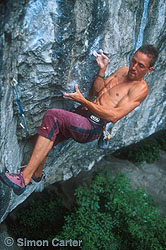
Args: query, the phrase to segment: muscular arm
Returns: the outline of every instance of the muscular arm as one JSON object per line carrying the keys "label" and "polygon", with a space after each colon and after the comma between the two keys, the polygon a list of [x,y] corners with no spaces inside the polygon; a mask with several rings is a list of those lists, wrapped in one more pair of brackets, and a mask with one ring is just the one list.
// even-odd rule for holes
{"label": "muscular arm", "polygon": [[145,98],[146,97],[148,92],[147,85],[142,83],[140,83],[135,86],[129,90],[129,93],[124,97],[121,100],[116,107],[109,107],[96,104],[85,99],[80,92],[76,84],[76,87],[75,85],[76,91],[75,93],[68,93],[64,94],[64,97],[68,99],[76,101],[87,107],[91,112],[103,119],[114,123],[126,115],[139,105]]}
{"label": "muscular arm", "polygon": [[93,85],[91,91],[90,96],[98,96],[98,93],[104,88],[105,84],[105,79],[101,79],[103,78],[97,76],[94,82],[93,81]]}
{"label": "muscular arm", "polygon": [[[120,72],[121,74],[126,71],[126,68],[128,71],[128,67],[124,66],[123,66],[121,67],[117,70],[110,76],[104,79],[100,78],[102,77],[97,76],[93,84],[91,94],[93,96],[98,96],[99,92],[109,83],[109,88],[112,88],[115,84],[115,82],[112,82],[112,84],[110,84],[111,80],[115,78]],[[100,70],[99,72],[100,74],[98,75],[101,75]]]}
{"label": "muscular arm", "polygon": [[109,81],[111,81],[112,78],[113,80],[114,75],[114,74],[109,77],[105,79],[104,79],[100,77],[98,75],[93,83],[92,89],[91,92],[91,96],[98,96],[99,92],[106,86]]}
{"label": "muscular arm", "polygon": [[93,96],[98,96],[98,93],[104,88],[105,84],[105,80],[104,78],[105,72],[107,68],[109,61],[108,57],[104,55],[102,50],[100,50],[98,54],[95,50],[94,52],[95,53],[93,53],[96,58],[97,63],[99,67],[98,75],[97,76],[93,83],[93,84],[90,95]]}

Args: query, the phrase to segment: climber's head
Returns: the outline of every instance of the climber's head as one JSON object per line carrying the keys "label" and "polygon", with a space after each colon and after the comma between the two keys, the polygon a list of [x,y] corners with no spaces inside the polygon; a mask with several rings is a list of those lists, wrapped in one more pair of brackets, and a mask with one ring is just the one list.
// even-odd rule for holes
{"label": "climber's head", "polygon": [[151,72],[153,70],[153,66],[155,63],[158,57],[158,52],[156,48],[154,46],[150,45],[143,45],[136,51],[130,62],[130,64],[128,74],[128,78],[131,80],[142,80],[146,74]]}
{"label": "climber's head", "polygon": [[149,67],[153,67],[158,57],[159,53],[157,48],[152,45],[148,44],[145,44],[141,46],[135,53],[135,55],[138,51],[144,53],[142,54],[146,54],[151,60],[150,59],[150,63]]}

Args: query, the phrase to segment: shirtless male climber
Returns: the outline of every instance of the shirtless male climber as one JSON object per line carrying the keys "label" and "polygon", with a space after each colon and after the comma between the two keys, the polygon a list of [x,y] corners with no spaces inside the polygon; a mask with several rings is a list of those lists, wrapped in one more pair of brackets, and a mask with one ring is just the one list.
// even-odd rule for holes
{"label": "shirtless male climber", "polygon": [[135,53],[130,62],[129,67],[123,66],[110,76],[104,79],[104,77],[109,61],[108,57],[100,49],[99,53],[94,52],[99,69],[97,76],[93,84],[92,91],[92,95],[96,99],[92,102],[86,99],[85,99],[79,90],[77,84],[75,87],[76,92],[72,93],[64,93],[64,98],[75,101],[81,104],[73,113],[62,109],[50,109],[45,114],[41,126],[38,131],[38,138],[30,159],[25,169],[18,174],[4,173],[0,173],[0,179],[7,185],[12,188],[14,192],[18,195],[22,194],[32,178],[33,180],[37,182],[41,180],[42,173],[44,162],[50,150],[60,142],[72,138],[78,142],[84,143],[92,141],[98,138],[102,135],[104,126],[108,122],[115,123],[134,109],[144,100],[148,93],[148,87],[144,79],[144,76],[152,71],[158,56],[158,51],[153,45],[142,45]]}

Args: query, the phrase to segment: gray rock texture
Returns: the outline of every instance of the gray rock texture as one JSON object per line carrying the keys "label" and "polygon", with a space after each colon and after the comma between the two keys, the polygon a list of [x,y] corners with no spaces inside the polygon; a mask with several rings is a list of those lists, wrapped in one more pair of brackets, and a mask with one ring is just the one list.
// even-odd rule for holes
{"label": "gray rock texture", "polygon": [[[110,63],[106,73],[106,77],[123,65],[127,65],[132,54],[142,43],[151,43],[158,47],[160,55],[154,71],[146,78],[149,88],[149,95],[142,104],[128,115],[115,124],[112,131],[112,137],[109,149],[110,153],[122,147],[138,141],[160,130],[165,129],[166,115],[166,76],[165,72],[166,64],[166,31],[165,26],[166,4],[164,0],[153,1],[145,0],[132,1],[128,0],[121,1],[105,0],[14,0],[0,1],[0,80],[1,106],[0,113],[1,117],[0,128],[1,149],[0,154],[0,171],[7,169],[11,172],[17,172],[21,165],[27,164],[35,139],[36,134],[46,110],[53,107],[70,110],[78,104],[62,99],[62,93],[69,91],[73,92],[76,81],[82,93],[87,97],[98,69],[95,60],[92,55],[94,49],[102,48],[109,55]],[[96,143],[80,144],[70,140],[51,151],[45,165],[46,179],[45,185],[61,180],[66,180],[82,171],[90,170],[95,163],[105,155],[105,151],[98,149]],[[9,212],[26,199],[29,194],[35,189],[35,185],[29,186],[24,194],[18,197],[0,182],[0,221],[4,220]],[[29,131],[29,135],[19,126],[18,117],[18,108],[10,81],[14,77],[18,82],[17,86]]]}

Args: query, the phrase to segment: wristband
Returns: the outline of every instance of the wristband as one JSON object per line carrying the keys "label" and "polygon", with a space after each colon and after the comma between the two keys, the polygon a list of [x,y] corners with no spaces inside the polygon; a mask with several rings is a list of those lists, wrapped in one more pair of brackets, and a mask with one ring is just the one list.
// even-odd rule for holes
{"label": "wristband", "polygon": [[98,74],[97,77],[99,77],[103,79],[104,79],[104,77]]}

